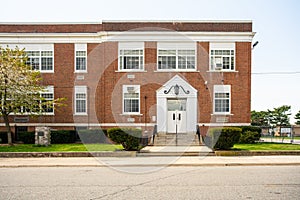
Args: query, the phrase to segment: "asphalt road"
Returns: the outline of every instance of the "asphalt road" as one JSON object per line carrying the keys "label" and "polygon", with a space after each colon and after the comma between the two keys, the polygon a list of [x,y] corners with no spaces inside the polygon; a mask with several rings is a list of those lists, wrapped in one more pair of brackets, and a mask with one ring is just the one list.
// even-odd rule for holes
{"label": "asphalt road", "polygon": [[230,167],[167,167],[163,169],[152,173],[138,174],[127,173],[103,167],[49,167],[33,168],[29,167],[21,168],[0,168],[0,199],[20,199],[25,200],[30,199],[90,199],[94,200],[107,199],[111,200],[114,199],[149,199],[153,200],[160,199],[223,199],[265,199],[300,199],[300,170],[299,166],[232,166]]}

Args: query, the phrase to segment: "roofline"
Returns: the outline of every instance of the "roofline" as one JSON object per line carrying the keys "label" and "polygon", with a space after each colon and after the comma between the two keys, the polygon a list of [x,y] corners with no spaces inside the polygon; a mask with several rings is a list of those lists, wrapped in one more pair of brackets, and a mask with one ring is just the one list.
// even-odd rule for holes
{"label": "roofline", "polygon": [[80,24],[95,24],[114,23],[252,23],[252,20],[101,20],[98,22],[0,22],[0,25],[70,25],[75,24],[73,25]]}
{"label": "roofline", "polygon": [[252,20],[102,20],[102,23],[138,23],[252,23]]}

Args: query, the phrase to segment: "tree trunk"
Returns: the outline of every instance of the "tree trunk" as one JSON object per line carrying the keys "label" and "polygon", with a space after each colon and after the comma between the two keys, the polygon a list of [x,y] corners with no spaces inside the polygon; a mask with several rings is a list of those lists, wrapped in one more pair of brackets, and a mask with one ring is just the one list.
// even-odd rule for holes
{"label": "tree trunk", "polygon": [[11,128],[9,123],[9,119],[7,114],[4,114],[3,116],[5,123],[7,131],[8,144],[11,145],[12,145],[12,137]]}

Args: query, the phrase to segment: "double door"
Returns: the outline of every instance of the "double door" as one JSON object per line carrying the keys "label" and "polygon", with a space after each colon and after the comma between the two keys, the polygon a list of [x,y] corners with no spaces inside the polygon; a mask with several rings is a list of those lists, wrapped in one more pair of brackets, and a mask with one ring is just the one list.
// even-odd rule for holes
{"label": "double door", "polygon": [[167,126],[168,133],[185,133],[186,131],[186,106],[187,100],[185,99],[168,99],[167,102],[168,112],[167,116],[168,124],[168,128]]}

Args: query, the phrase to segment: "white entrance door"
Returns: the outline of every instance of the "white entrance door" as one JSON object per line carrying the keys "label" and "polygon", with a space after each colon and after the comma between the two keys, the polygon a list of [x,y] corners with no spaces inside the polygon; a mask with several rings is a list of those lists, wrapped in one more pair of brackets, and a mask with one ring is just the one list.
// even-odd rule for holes
{"label": "white entrance door", "polygon": [[177,133],[185,133],[186,131],[186,99],[168,99],[167,102],[168,112],[168,133],[176,133],[176,129],[177,129]]}

